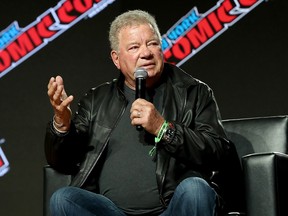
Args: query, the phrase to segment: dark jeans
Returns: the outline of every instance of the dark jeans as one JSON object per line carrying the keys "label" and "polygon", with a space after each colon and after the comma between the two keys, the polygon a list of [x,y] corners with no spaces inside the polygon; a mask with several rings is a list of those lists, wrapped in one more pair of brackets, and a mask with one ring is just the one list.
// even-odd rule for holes
{"label": "dark jeans", "polygon": [[[102,195],[78,188],[74,187],[65,187],[56,191],[52,196],[50,202],[50,208],[52,216],[122,216],[126,216],[124,212],[117,207],[112,201]],[[211,188],[207,182],[200,178],[192,177],[184,180],[178,185],[170,202],[167,209],[159,216],[216,216],[217,196],[215,191]]]}

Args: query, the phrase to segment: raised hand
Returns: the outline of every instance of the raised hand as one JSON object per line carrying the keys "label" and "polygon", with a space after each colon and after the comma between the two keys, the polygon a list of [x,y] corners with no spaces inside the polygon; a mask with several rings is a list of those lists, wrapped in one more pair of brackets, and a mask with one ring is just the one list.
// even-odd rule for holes
{"label": "raised hand", "polygon": [[73,96],[71,95],[68,97],[65,90],[63,80],[61,76],[56,76],[55,78],[51,77],[48,84],[48,89],[47,93],[50,100],[50,102],[54,111],[54,125],[58,130],[63,131],[68,131],[70,127],[72,112],[70,108],[70,105],[73,100]]}

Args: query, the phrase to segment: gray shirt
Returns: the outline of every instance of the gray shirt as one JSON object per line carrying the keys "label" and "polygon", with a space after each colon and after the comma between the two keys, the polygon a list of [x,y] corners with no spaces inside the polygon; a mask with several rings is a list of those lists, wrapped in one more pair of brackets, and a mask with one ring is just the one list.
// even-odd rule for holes
{"label": "gray shirt", "polygon": [[[136,130],[136,127],[131,125],[130,112],[131,105],[135,99],[135,91],[132,90],[125,86],[124,93],[129,103],[122,117],[112,134],[108,146],[107,156],[100,174],[99,185],[100,193],[112,200],[114,203],[126,213],[130,215],[152,215],[152,213],[159,213],[163,210],[159,200],[159,194],[155,174],[156,164],[152,157],[148,154],[154,145],[154,136],[148,133],[144,130],[140,131]],[[163,88],[158,88],[154,97],[147,93],[146,94],[150,101],[154,100],[155,106],[159,108],[159,102],[161,105],[162,98],[158,96]]]}

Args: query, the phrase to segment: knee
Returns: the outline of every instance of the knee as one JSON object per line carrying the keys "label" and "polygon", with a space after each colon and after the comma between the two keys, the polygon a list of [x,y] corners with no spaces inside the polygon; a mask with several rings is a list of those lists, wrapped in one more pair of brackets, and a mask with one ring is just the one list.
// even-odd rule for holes
{"label": "knee", "polygon": [[184,196],[186,196],[190,198],[190,199],[211,200],[215,200],[216,194],[216,193],[212,187],[203,179],[198,177],[191,177],[183,180],[180,184],[181,190],[184,194]]}
{"label": "knee", "polygon": [[175,206],[180,205],[179,209],[181,209],[187,213],[183,214],[184,215],[214,215],[217,204],[217,195],[213,188],[207,183],[204,179],[196,177],[191,177],[185,179],[180,183],[176,189],[171,202],[171,206]]}
{"label": "knee", "polygon": [[71,195],[72,191],[72,188],[70,187],[64,187],[55,191],[52,195],[50,199],[50,208],[55,209],[59,208],[63,208],[65,205],[65,204]]}

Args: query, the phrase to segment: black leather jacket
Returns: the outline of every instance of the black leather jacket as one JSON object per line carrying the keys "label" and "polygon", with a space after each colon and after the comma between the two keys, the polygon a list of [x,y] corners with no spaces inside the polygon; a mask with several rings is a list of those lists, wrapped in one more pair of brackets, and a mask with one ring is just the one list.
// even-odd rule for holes
{"label": "black leather jacket", "polygon": [[[169,200],[175,188],[180,181],[189,176],[199,176],[205,178],[209,183],[212,171],[217,170],[222,157],[226,154],[230,144],[226,141],[226,136],[221,123],[219,111],[211,89],[204,83],[192,77],[175,66],[165,63],[162,79],[167,81],[166,86],[165,95],[163,95],[163,109],[162,114],[167,121],[173,122],[176,128],[176,133],[175,137],[171,143],[159,145],[156,157],[156,173],[161,202],[165,205]],[[75,115],[71,124],[71,129],[67,134],[61,135],[57,134],[53,129],[51,122],[48,124],[45,140],[45,152],[48,163],[58,171],[75,175],[70,185],[89,188],[93,184],[97,185],[97,172],[100,168],[111,133],[116,126],[123,113],[126,108],[127,102],[122,92],[124,80],[121,74],[120,78],[103,84],[93,89],[82,98],[78,105],[78,110]]]}

